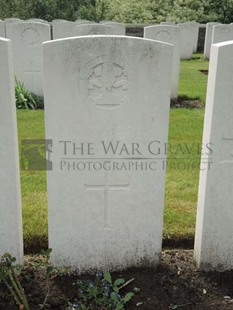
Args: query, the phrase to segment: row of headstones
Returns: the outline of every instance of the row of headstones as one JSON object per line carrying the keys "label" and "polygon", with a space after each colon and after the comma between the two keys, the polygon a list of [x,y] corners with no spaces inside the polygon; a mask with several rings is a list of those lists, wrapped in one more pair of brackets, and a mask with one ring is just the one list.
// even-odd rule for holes
{"label": "row of headstones", "polygon": [[204,58],[208,60],[210,57],[211,45],[214,44],[233,40],[233,23],[229,24],[223,24],[215,22],[211,22],[206,24],[206,33],[205,37],[204,54]]}
{"label": "row of headstones", "polygon": [[[169,115],[170,79],[173,47],[168,44],[152,40],[129,37],[103,36],[92,36],[46,42],[43,47],[46,137],[52,140],[53,147],[52,158],[52,169],[47,172],[48,201],[49,245],[53,250],[52,262],[57,265],[69,265],[81,271],[111,269],[115,270],[132,266],[154,266],[159,262],[162,240],[165,176],[164,162],[167,154],[163,154],[163,163],[157,156],[158,146],[167,143]],[[233,199],[232,182],[233,170],[232,148],[233,144],[232,129],[233,109],[232,105],[233,91],[233,42],[213,45],[210,67],[203,143],[210,151],[202,155],[202,162],[212,162],[211,169],[201,170],[198,205],[195,247],[195,258],[199,267],[205,269],[233,269],[233,263],[233,218],[232,205]],[[0,160],[1,169],[0,180],[0,253],[9,252],[22,262],[23,248],[16,121],[13,86],[14,82],[10,39],[0,39],[0,104],[1,108],[0,121],[1,137]]]}
{"label": "row of headstones", "polygon": [[[11,39],[13,46],[13,55],[15,75],[17,79],[24,83],[25,87],[29,90],[39,95],[43,96],[42,78],[41,75],[42,70],[41,47],[43,42],[51,40],[51,28],[49,23],[45,21],[36,19],[24,22],[13,18],[0,23],[0,36],[5,34],[6,38]],[[178,98],[179,69],[180,59],[190,59],[197,48],[198,32],[199,24],[195,22],[190,22],[176,25],[168,22],[160,25],[145,27],[144,32],[144,37],[169,43],[174,45],[173,65],[172,76],[172,85],[171,98]],[[53,39],[58,39],[77,36],[100,34],[105,35],[125,35],[125,25],[118,23],[106,21],[101,24],[85,21],[70,22],[62,20],[54,20],[52,23],[53,35]]]}

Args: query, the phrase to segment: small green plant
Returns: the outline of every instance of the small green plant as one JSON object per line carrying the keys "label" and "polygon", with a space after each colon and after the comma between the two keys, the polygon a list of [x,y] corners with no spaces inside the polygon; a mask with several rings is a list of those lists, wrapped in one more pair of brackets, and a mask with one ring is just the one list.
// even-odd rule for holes
{"label": "small green plant", "polygon": [[20,309],[30,310],[29,305],[22,286],[19,279],[19,275],[22,269],[22,266],[20,265],[15,264],[16,260],[16,258],[11,256],[11,255],[7,253],[2,256],[1,255],[0,266],[0,282],[3,282],[7,288],[9,290],[17,305],[19,305]]}
{"label": "small green plant", "polygon": [[31,109],[35,110],[37,107],[37,103],[34,98],[32,93],[27,90],[24,85],[24,84],[19,81],[15,78],[15,89],[16,107],[18,109]]}
{"label": "small green plant", "polygon": [[110,272],[97,272],[96,276],[94,281],[84,281],[78,280],[74,285],[78,287],[77,293],[73,300],[69,303],[69,307],[68,309],[72,310],[76,309],[81,310],[90,310],[94,309],[99,310],[99,309],[104,310],[112,309],[116,310],[125,309],[125,304],[129,302],[134,295],[134,292],[129,292],[125,295],[121,294],[120,291],[127,284],[123,278],[120,278],[113,281]]}

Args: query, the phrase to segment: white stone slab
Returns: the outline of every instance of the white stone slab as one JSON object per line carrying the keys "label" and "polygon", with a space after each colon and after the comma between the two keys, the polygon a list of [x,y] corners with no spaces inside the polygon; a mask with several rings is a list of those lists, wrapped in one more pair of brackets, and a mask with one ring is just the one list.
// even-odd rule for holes
{"label": "white stone slab", "polygon": [[[53,151],[51,159],[53,163],[53,170],[47,172],[49,220],[49,246],[53,249],[52,262],[56,265],[70,265],[81,271],[96,269],[103,270],[125,268],[131,266],[153,266],[158,263],[161,250],[162,238],[165,174],[161,161],[154,163],[156,155],[152,155],[148,150],[149,144],[152,153],[157,154],[158,148],[157,142],[149,143],[153,141],[161,141],[161,145],[167,141],[170,98],[170,82],[172,57],[172,45],[145,39],[114,36],[87,36],[44,43],[44,71],[46,130],[46,136],[53,141]],[[123,146],[122,152],[118,149],[114,156],[108,147],[110,142]],[[123,144],[129,148],[134,143],[138,143],[139,151],[125,150]],[[73,144],[67,143],[66,153],[64,149],[65,141],[72,141],[76,148],[75,155],[71,149]],[[83,143],[83,153],[79,148],[82,142]],[[146,163],[151,167],[146,169]]]}
{"label": "white stone slab", "polygon": [[0,197],[1,195],[0,204],[0,256],[7,252],[16,258],[18,262],[22,263],[23,259],[22,219],[21,214],[20,188],[19,165],[18,144],[16,118],[16,114],[14,88],[14,76],[12,62],[12,53],[10,40],[4,39],[0,39],[0,83],[1,87],[0,98],[0,106],[1,110],[0,117],[0,130],[1,136],[0,159]]}
{"label": "white stone slab", "polygon": [[116,33],[116,31],[114,27],[101,24],[86,24],[82,25],[83,24],[76,26],[75,32],[76,30],[76,36],[97,35],[115,35]]}
{"label": "white stone slab", "polygon": [[217,25],[213,27],[212,40],[212,44],[220,43],[222,42],[229,41],[233,40],[233,24],[229,24],[231,25]]}
{"label": "white stone slab", "polygon": [[5,28],[5,29],[6,38],[9,38],[10,32],[9,34],[10,28],[9,30],[9,25],[13,23],[17,23],[22,22],[22,20],[17,18],[8,18],[4,20]]}
{"label": "white stone slab", "polygon": [[171,92],[171,98],[177,98],[178,94],[179,77],[180,57],[180,28],[176,27],[177,26],[161,25],[157,25],[155,26],[149,26],[144,28],[144,38],[146,38],[160,41],[168,43],[173,45],[174,46],[173,53],[172,76],[171,77],[172,81]]}
{"label": "white stone slab", "polygon": [[115,34],[118,35],[125,35],[126,31],[126,28],[124,24],[110,21],[102,21],[99,23],[106,25],[111,26],[115,28]]}
{"label": "white stone slab", "polygon": [[13,23],[17,22],[22,21],[21,19],[17,18],[8,18],[4,19],[4,21],[6,24],[9,23]]}
{"label": "white stone slab", "polygon": [[180,35],[181,39],[180,48],[180,53],[181,59],[191,59],[192,57],[194,43],[193,45],[193,31],[192,26],[191,24],[187,22],[188,23],[182,23],[177,25],[180,29]]}
{"label": "white stone slab", "polygon": [[5,38],[5,26],[4,21],[0,20],[0,37]]}
{"label": "white stone slab", "polygon": [[16,78],[25,85],[26,89],[38,95],[43,95],[42,78],[41,72],[42,70],[42,43],[51,39],[50,25],[43,23],[19,22],[21,23],[11,24],[9,26],[10,33],[9,38],[12,40],[13,52],[14,70]]}
{"label": "white stone slab", "polygon": [[85,20],[79,19],[75,21],[77,24],[90,24],[88,23],[92,24],[95,24],[96,22],[88,20]]}
{"label": "white stone slab", "polygon": [[194,21],[190,22],[192,29],[193,35],[192,33],[193,37],[193,53],[196,53],[197,52],[198,40],[199,32],[199,28],[200,24]]}
{"label": "white stone slab", "polygon": [[220,23],[214,22],[209,22],[211,23],[207,23],[206,26],[205,42],[204,49],[204,59],[209,60],[210,56],[210,50],[212,42],[212,38],[213,28],[215,25],[220,25]]}
{"label": "white stone slab", "polygon": [[48,21],[41,19],[35,18],[30,19],[26,20],[29,22],[37,22],[41,23],[50,24]]}
{"label": "white stone slab", "polygon": [[174,26],[177,24],[175,22],[167,21],[163,21],[165,22],[160,22],[160,25],[167,25]]}
{"label": "white stone slab", "polygon": [[76,36],[76,29],[75,27],[79,24],[75,22],[64,21],[62,22],[57,22],[53,24],[53,39],[57,39],[64,38],[72,37]]}
{"label": "white stone slab", "polygon": [[195,243],[195,259],[199,268],[206,270],[213,269],[222,270],[233,269],[233,249],[232,245],[233,235],[233,210],[232,206],[233,198],[233,192],[232,188],[233,180],[233,106],[232,102],[233,94],[233,64],[232,60],[233,50],[233,41],[221,43],[212,46],[211,53],[206,107],[203,140],[203,145],[211,144],[212,153],[208,152],[202,155],[202,162],[207,161],[212,162],[210,169],[200,170],[200,177]]}

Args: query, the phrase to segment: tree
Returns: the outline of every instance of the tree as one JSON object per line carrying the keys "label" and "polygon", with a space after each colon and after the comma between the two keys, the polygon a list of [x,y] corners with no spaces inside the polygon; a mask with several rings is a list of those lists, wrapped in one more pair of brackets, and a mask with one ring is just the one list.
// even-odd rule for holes
{"label": "tree", "polygon": [[123,0],[125,1],[119,0],[105,0],[107,7],[106,18],[108,19],[126,23],[152,23],[159,22],[166,19],[166,16],[168,11],[170,0]]}
{"label": "tree", "polygon": [[206,0],[205,10],[205,14],[209,17],[208,20],[209,21],[215,21],[223,23],[229,23],[233,22],[233,0],[208,0],[207,2]]}
{"label": "tree", "polygon": [[204,17],[205,4],[206,0],[175,0],[171,3],[172,8],[168,14],[168,16],[167,14],[168,20],[174,21],[178,23],[183,22],[190,21],[194,20],[198,22],[202,22]]}

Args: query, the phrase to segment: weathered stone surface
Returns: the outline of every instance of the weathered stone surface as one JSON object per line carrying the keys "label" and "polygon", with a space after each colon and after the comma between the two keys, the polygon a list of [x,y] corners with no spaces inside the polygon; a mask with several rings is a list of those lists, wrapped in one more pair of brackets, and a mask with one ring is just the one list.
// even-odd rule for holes
{"label": "weathered stone surface", "polygon": [[206,24],[206,33],[205,38],[204,55],[204,59],[207,59],[207,61],[210,57],[210,52],[212,41],[213,27],[216,25],[220,25],[220,23],[212,22]]}
{"label": "weathered stone surface", "polygon": [[75,27],[76,36],[96,35],[115,35],[116,33],[116,31],[114,27],[109,26],[101,24],[86,24],[82,25],[82,24]]}
{"label": "weathered stone surface", "polygon": [[229,24],[231,25],[217,25],[213,27],[212,40],[212,44],[220,43],[222,42],[229,41],[233,40],[233,24]]}
{"label": "weathered stone surface", "polygon": [[41,73],[42,69],[42,43],[51,39],[50,25],[44,23],[24,22],[14,23],[9,25],[10,34],[9,34],[8,38],[12,40],[13,52],[14,70],[16,78],[21,82],[23,82],[26,88],[32,92],[38,95],[43,95],[42,77]]}
{"label": "weathered stone surface", "polygon": [[0,20],[0,37],[5,38],[5,26],[4,21]]}
{"label": "weathered stone surface", "polygon": [[0,130],[1,136],[0,159],[0,197],[1,195],[0,204],[0,256],[7,252],[16,258],[18,262],[22,263],[23,257],[22,224],[21,211],[20,188],[18,142],[17,135],[16,114],[14,88],[14,76],[12,62],[12,53],[10,40],[0,38],[0,83],[1,87],[0,98],[0,106],[1,110],[0,117]]}
{"label": "weathered stone surface", "polygon": [[87,36],[44,43],[44,77],[45,93],[46,137],[53,140],[53,150],[52,154],[53,170],[48,172],[49,246],[53,249],[52,262],[57,265],[70,265],[81,271],[96,269],[102,270],[126,268],[132,266],[154,266],[158,263],[161,251],[162,237],[165,177],[164,163],[158,160],[158,145],[167,142],[170,96],[170,81],[172,61],[172,45],[145,39],[111,36]]}
{"label": "weathered stone surface", "polygon": [[101,24],[103,24],[114,27],[115,31],[115,34],[118,35],[125,35],[126,33],[126,28],[124,24],[110,21],[102,21]]}
{"label": "weathered stone surface", "polygon": [[203,140],[203,146],[209,145],[210,150],[203,152],[202,158],[202,162],[211,162],[210,166],[202,164],[202,168],[200,176],[195,244],[195,259],[199,268],[206,270],[213,269],[222,270],[233,269],[233,249],[232,245],[233,235],[233,211],[232,207],[233,195],[232,187],[233,181],[233,125],[232,121],[233,117],[233,107],[232,103],[233,93],[233,64],[232,60],[233,50],[233,41],[226,42],[212,45],[211,53],[206,107]]}
{"label": "weathered stone surface", "polygon": [[187,22],[186,23],[182,23],[177,25],[180,29],[180,33],[181,33],[180,37],[181,37],[180,49],[180,53],[181,59],[191,59],[192,57],[194,43],[193,45],[193,28],[191,24],[192,23]]}
{"label": "weathered stone surface", "polygon": [[179,77],[180,57],[180,28],[176,27],[177,26],[162,25],[158,25],[154,26],[144,27],[144,37],[150,39],[152,39],[172,44],[174,46],[173,51],[172,77],[171,98],[177,98],[178,94]]}
{"label": "weathered stone surface", "polygon": [[76,26],[80,23],[78,22],[74,22],[64,21],[58,22],[60,21],[53,21],[53,39],[56,39],[65,38],[77,36],[76,31]]}

